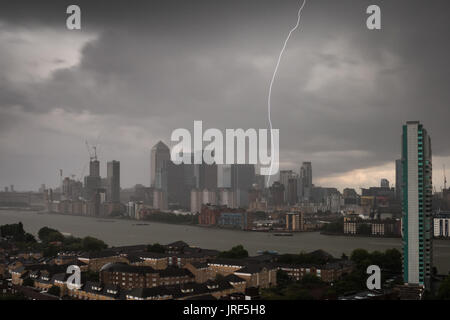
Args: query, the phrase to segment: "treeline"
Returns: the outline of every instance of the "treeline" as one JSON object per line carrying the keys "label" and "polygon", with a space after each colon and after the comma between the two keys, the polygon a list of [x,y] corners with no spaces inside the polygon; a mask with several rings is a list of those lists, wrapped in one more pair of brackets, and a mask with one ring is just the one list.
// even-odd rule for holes
{"label": "treeline", "polygon": [[0,236],[11,239],[21,249],[28,249],[43,252],[44,256],[48,257],[56,255],[60,251],[87,251],[85,252],[99,251],[108,247],[103,241],[89,236],[81,238],[70,236],[65,236],[57,230],[47,227],[41,228],[38,232],[38,238],[40,241],[39,243],[32,234],[25,232],[23,225],[20,221],[19,223],[0,226]]}
{"label": "treeline", "polygon": [[0,236],[2,237],[11,238],[13,241],[18,242],[30,243],[34,243],[37,241],[36,240],[32,234],[25,232],[23,225],[20,221],[19,223],[15,224],[8,224],[0,226]]}
{"label": "treeline", "polygon": [[277,262],[289,264],[311,264],[322,265],[335,259],[325,254],[321,254],[319,250],[314,252],[308,253],[302,252],[298,254],[283,254],[277,257],[276,260]]}
{"label": "treeline", "polygon": [[340,218],[340,219],[334,222],[328,223],[323,226],[322,231],[326,233],[330,233],[341,234],[344,232],[344,223],[343,218]]}
{"label": "treeline", "polygon": [[88,251],[86,252],[99,251],[105,249],[108,247],[103,241],[89,236],[82,238],[75,237],[71,236],[65,236],[57,230],[47,227],[43,227],[38,231],[38,236],[41,241],[43,245],[44,252],[44,256],[51,256],[55,255],[59,251]]}
{"label": "treeline", "polygon": [[231,249],[227,251],[223,251],[219,253],[218,258],[231,259],[240,259],[247,258],[249,255],[247,250],[241,245],[238,245],[231,248]]}

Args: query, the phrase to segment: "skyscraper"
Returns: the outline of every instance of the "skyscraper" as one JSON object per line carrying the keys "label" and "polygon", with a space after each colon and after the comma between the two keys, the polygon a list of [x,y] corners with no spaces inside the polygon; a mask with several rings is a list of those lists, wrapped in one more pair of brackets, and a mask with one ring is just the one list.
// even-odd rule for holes
{"label": "skyscraper", "polygon": [[85,199],[89,200],[93,200],[98,189],[101,188],[100,166],[100,162],[96,159],[91,159],[89,165],[89,175],[84,177],[84,195]]}
{"label": "skyscraper", "polygon": [[252,186],[255,180],[255,166],[252,164],[231,164],[231,188],[236,194],[236,203],[238,207],[248,207],[249,201],[248,193]]}
{"label": "skyscraper", "polygon": [[279,178],[279,182],[282,184],[283,184],[285,192],[284,195],[284,201],[285,203],[288,202],[288,196],[289,192],[288,191],[289,183],[289,179],[290,179],[294,176],[294,172],[291,170],[280,170]]}
{"label": "skyscraper", "polygon": [[299,198],[301,200],[307,201],[311,199],[312,186],[312,167],[311,162],[303,162],[301,167],[300,170],[300,182],[301,186],[299,186],[298,191],[299,193],[300,191]]}
{"label": "skyscraper", "polygon": [[231,186],[231,165],[223,164],[219,165],[218,166],[218,187],[221,188],[230,188]]}
{"label": "skyscraper", "polygon": [[405,283],[410,284],[422,285],[426,288],[430,287],[432,267],[432,213],[431,209],[432,193],[432,161],[431,140],[427,132],[418,121],[410,121],[403,126],[402,143],[403,192],[402,211],[403,262],[403,275]]}
{"label": "skyscraper", "polygon": [[151,150],[151,160],[150,158],[151,166],[151,177],[150,186],[154,188],[156,181],[157,173],[164,165],[164,161],[166,161],[170,160],[170,151],[166,144],[165,144],[161,141],[159,141]]}
{"label": "skyscraper", "polygon": [[114,160],[107,163],[107,192],[106,197],[108,202],[119,203],[120,201],[120,162],[115,160]]}

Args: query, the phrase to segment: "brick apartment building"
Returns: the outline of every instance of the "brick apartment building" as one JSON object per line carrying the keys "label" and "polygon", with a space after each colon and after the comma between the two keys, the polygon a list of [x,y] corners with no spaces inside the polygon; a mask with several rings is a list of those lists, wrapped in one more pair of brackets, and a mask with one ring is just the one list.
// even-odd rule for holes
{"label": "brick apartment building", "polygon": [[123,289],[146,288],[155,287],[163,285],[173,285],[191,282],[195,281],[195,277],[189,270],[175,267],[171,267],[161,270],[156,270],[148,266],[134,266],[123,263],[109,263],[102,267],[100,271],[100,282],[109,285],[114,285]]}

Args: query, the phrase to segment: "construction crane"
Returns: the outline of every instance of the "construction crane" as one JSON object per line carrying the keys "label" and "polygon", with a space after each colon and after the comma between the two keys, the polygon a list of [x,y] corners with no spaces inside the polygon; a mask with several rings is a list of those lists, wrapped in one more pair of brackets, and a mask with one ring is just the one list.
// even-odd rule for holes
{"label": "construction crane", "polygon": [[59,169],[59,186],[61,189],[62,191],[63,183],[63,169]]}
{"label": "construction crane", "polygon": [[86,139],[85,142],[90,158],[90,161],[97,160],[97,150],[96,152],[97,146],[93,146],[92,148],[93,152],[91,151],[91,147],[90,147],[88,142]]}
{"label": "construction crane", "polygon": [[447,178],[445,174],[445,164],[443,164],[442,167],[442,171],[444,175],[444,190],[447,190]]}

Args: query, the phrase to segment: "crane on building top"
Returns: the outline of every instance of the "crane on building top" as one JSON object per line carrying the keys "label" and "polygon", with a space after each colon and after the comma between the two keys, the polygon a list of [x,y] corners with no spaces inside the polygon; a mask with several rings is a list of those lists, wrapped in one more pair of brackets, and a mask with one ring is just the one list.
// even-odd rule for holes
{"label": "crane on building top", "polygon": [[447,184],[446,186],[447,183],[446,176],[445,168],[445,164],[443,164],[443,170],[444,186],[444,190],[448,189],[447,188]]}
{"label": "crane on building top", "polygon": [[97,160],[97,145],[90,147],[90,146],[87,140],[85,140],[85,142],[88,152],[90,158],[90,162],[91,161]]}

